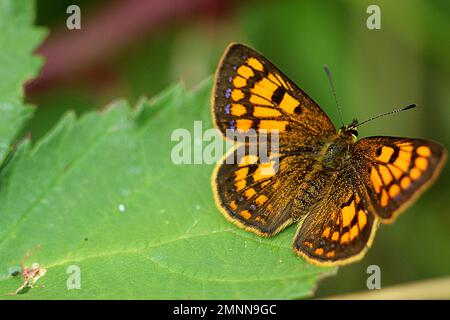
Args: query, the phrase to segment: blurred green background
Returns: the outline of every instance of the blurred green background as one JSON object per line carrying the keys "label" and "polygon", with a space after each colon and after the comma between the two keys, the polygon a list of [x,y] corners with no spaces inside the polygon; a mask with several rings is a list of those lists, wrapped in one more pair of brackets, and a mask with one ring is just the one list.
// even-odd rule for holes
{"label": "blurred green background", "polygon": [[[439,141],[449,149],[450,143],[450,2],[445,0],[366,1],[362,0],[316,1],[311,0],[271,1],[213,1],[203,0],[181,1],[172,0],[138,1],[62,1],[39,0],[37,24],[49,28],[50,36],[38,51],[48,57],[41,77],[27,86],[27,100],[37,106],[36,115],[25,130],[36,141],[46,133],[67,110],[71,109],[80,114],[103,107],[113,99],[124,97],[134,103],[142,96],[151,97],[174,82],[183,81],[188,89],[213,74],[222,53],[229,42],[244,42],[265,55],[317,101],[339,127],[340,123],[335,105],[323,68],[325,63],[331,68],[345,121],[350,123],[353,117],[363,120],[371,116],[413,103],[418,104],[419,108],[372,122],[360,128],[360,137],[375,135],[388,135],[427,138]],[[427,192],[392,225],[381,226],[373,246],[362,261],[339,269],[337,276],[325,279],[318,287],[317,297],[366,290],[367,266],[374,264],[381,266],[381,287],[450,275],[450,211],[448,204],[450,197],[450,171],[446,165],[443,173],[432,189]],[[66,25],[66,9],[72,3],[81,7],[81,30],[67,30]],[[381,7],[381,30],[370,30],[366,27],[367,7],[375,3]]]}

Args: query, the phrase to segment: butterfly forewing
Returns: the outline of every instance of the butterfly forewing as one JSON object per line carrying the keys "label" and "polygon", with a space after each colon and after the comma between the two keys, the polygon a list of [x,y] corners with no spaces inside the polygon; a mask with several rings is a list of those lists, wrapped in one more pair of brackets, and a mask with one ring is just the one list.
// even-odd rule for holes
{"label": "butterfly forewing", "polygon": [[325,136],[336,132],[332,123],[328,117],[317,104],[292,82],[269,61],[252,49],[240,44],[232,44],[227,49],[218,68],[213,95],[213,112],[214,122],[222,133],[226,136],[226,130],[230,129],[245,134],[251,131],[256,133],[277,130],[280,135],[280,145],[292,145],[309,142],[314,143],[310,137]]}
{"label": "butterfly forewing", "polygon": [[371,137],[362,139],[355,146],[354,158],[362,179],[365,184],[377,215],[385,222],[390,222],[416,197],[425,190],[439,173],[446,159],[446,150],[439,144],[428,140],[390,137]]}

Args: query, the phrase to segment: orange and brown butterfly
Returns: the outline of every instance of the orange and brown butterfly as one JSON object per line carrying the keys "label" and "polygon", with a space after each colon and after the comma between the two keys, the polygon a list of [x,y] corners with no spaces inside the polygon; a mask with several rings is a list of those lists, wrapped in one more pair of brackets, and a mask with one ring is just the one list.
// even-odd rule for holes
{"label": "orange and brown butterfly", "polygon": [[[379,223],[390,223],[424,191],[438,176],[446,160],[446,150],[438,143],[427,140],[381,136],[364,138],[357,141],[357,121],[342,127],[337,131],[329,118],[311,98],[269,61],[254,50],[242,44],[231,44],[226,50],[218,66],[212,98],[212,117],[215,125],[225,136],[229,130],[243,134],[251,132],[255,135],[266,134],[272,130],[278,134],[279,144],[277,152],[263,159],[257,154],[247,154],[253,142],[249,139],[233,148],[216,167],[212,177],[212,185],[217,205],[226,218],[238,226],[262,236],[271,237],[295,222],[300,222],[293,243],[293,250],[308,261],[320,265],[342,265],[361,259],[372,242]],[[262,170],[270,168],[277,162],[277,170]]]}

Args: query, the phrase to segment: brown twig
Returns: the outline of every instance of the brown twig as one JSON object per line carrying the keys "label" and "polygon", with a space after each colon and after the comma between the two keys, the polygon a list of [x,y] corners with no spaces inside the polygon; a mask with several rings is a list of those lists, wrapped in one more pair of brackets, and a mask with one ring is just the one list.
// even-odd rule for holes
{"label": "brown twig", "polygon": [[440,278],[420,281],[399,285],[383,288],[379,290],[374,290],[329,297],[325,299],[340,300],[389,300],[394,300],[403,299],[407,300],[426,299],[450,299],[450,277],[443,277],[445,278]]}

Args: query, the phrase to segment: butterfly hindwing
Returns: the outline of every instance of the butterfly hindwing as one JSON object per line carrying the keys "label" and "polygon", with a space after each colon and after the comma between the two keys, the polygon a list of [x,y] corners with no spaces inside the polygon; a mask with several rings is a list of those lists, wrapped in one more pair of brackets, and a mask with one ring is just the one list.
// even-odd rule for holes
{"label": "butterfly hindwing", "polygon": [[377,224],[377,220],[366,200],[364,193],[359,190],[360,186],[355,180],[353,170],[347,170],[339,175],[330,185],[323,200],[319,202],[312,209],[298,229],[293,246],[296,253],[304,257],[310,262],[321,265],[345,264],[361,257],[370,245],[374,235]]}
{"label": "butterfly hindwing", "polygon": [[214,121],[219,130],[225,135],[228,128],[245,134],[254,129],[256,133],[267,131],[278,130],[280,137],[280,145],[286,145],[303,140],[310,140],[311,137],[324,136],[328,133],[333,135],[336,131],[332,123],[319,106],[270,62],[254,50],[241,44],[232,44],[227,49],[218,68],[213,95],[212,110]]}
{"label": "butterfly hindwing", "polygon": [[446,150],[439,144],[429,140],[390,137],[369,137],[358,141],[355,146],[354,159],[370,197],[376,212],[383,222],[392,222],[398,214],[432,183],[441,170],[446,158]]}
{"label": "butterfly hindwing", "polygon": [[272,236],[291,224],[302,212],[297,208],[302,205],[297,200],[303,196],[299,193],[302,182],[318,163],[307,155],[286,156],[281,154],[271,155],[265,159],[248,152],[248,146],[242,145],[230,152],[216,169],[213,179],[213,187],[216,196],[216,200],[225,216],[234,223],[258,234],[264,236]]}

